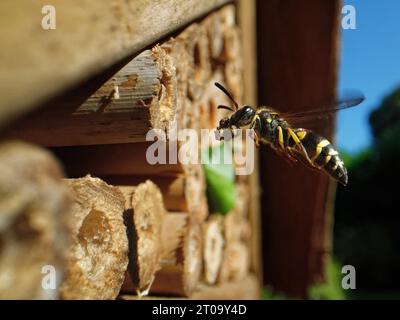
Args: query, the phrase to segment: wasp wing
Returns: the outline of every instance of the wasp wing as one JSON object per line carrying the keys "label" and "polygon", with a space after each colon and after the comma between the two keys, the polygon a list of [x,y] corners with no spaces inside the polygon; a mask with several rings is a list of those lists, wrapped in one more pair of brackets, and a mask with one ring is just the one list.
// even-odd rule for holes
{"label": "wasp wing", "polygon": [[342,98],[330,104],[326,104],[318,108],[301,111],[291,112],[282,112],[278,115],[287,121],[293,126],[298,127],[303,125],[307,127],[313,124],[317,124],[324,125],[324,122],[331,119],[338,111],[354,107],[358,105],[364,101],[365,97],[360,91],[356,90],[350,90],[345,93]]}

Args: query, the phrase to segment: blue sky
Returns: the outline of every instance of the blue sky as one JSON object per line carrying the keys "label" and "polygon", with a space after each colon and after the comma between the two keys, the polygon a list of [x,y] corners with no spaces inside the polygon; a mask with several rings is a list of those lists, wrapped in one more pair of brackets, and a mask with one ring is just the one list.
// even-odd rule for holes
{"label": "blue sky", "polygon": [[356,12],[356,30],[342,30],[341,58],[339,73],[339,89],[348,88],[356,88],[361,90],[367,98],[364,103],[358,107],[340,112],[338,118],[338,127],[337,142],[340,149],[350,152],[357,152],[371,143],[371,137],[368,120],[369,113],[378,106],[381,99],[392,90],[400,84],[400,0],[357,0],[349,1],[345,0],[344,4],[354,5]]}

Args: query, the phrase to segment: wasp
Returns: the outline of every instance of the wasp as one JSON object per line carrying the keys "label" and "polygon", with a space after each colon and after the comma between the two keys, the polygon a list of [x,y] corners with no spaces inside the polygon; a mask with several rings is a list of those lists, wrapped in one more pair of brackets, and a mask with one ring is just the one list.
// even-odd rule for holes
{"label": "wasp", "polygon": [[343,161],[338,152],[334,147],[327,139],[311,130],[300,128],[295,128],[290,124],[288,119],[305,118],[315,117],[324,112],[333,112],[358,105],[365,99],[361,93],[354,98],[339,102],[329,109],[317,109],[294,113],[288,113],[285,118],[272,109],[267,107],[254,108],[250,106],[246,105],[240,108],[228,90],[219,83],[215,83],[215,86],[221,90],[233,102],[234,108],[224,105],[219,105],[218,109],[226,109],[232,111],[231,116],[221,119],[217,128],[217,135],[221,141],[224,137],[218,133],[222,130],[227,129],[232,130],[247,127],[253,130],[253,137],[258,148],[261,142],[268,145],[280,155],[292,162],[299,162],[310,168],[322,171],[324,172],[343,185],[347,185],[348,181],[347,171]]}

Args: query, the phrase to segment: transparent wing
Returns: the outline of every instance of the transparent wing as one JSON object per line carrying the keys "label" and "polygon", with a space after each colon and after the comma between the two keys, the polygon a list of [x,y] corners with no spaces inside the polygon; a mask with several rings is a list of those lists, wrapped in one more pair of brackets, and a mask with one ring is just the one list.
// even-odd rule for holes
{"label": "transparent wing", "polygon": [[282,112],[278,115],[289,122],[293,126],[309,125],[317,122],[322,123],[327,120],[331,119],[338,111],[354,107],[362,103],[365,99],[364,95],[360,91],[356,90],[352,90],[345,93],[342,98],[329,105],[322,106],[318,108],[303,111],[293,112]]}

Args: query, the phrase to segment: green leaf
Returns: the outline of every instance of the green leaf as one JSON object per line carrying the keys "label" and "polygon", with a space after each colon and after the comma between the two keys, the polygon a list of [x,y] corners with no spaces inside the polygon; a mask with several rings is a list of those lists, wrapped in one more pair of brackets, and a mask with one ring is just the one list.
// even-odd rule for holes
{"label": "green leaf", "polygon": [[[207,187],[207,196],[210,212],[215,213],[227,214],[231,210],[232,210],[235,204],[236,193],[235,186],[235,173],[233,164],[229,164],[229,152],[224,153],[224,143],[219,146],[212,148],[204,152],[203,157],[204,169]],[[227,151],[231,150],[231,146],[229,144],[225,146]],[[227,159],[226,163],[223,162]]]}

